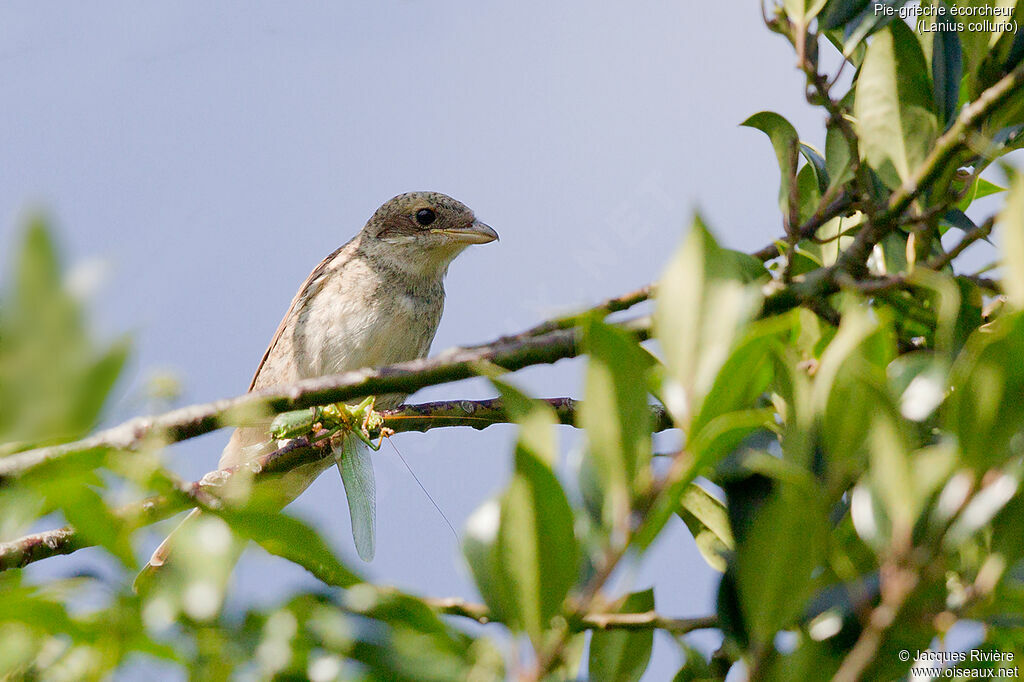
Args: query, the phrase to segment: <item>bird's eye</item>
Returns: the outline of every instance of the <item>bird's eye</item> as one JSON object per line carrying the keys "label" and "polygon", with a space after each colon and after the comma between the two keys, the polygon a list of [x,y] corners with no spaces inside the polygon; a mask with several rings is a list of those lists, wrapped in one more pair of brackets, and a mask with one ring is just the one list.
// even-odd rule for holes
{"label": "bird's eye", "polygon": [[436,218],[436,213],[432,210],[428,208],[424,208],[417,211],[415,215],[415,218],[418,224],[425,227],[434,222]]}

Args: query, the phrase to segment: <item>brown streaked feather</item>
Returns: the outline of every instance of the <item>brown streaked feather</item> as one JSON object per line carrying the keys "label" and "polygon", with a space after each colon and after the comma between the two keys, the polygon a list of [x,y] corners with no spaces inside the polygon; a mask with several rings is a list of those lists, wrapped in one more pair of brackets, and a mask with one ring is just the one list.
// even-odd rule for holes
{"label": "brown streaked feather", "polygon": [[286,313],[282,318],[270,342],[257,367],[250,383],[248,391],[254,390],[256,382],[268,358],[279,341],[287,326],[288,321],[299,305],[311,292],[312,285],[324,274],[331,263],[353,240],[338,248],[319,263],[306,278],[293,298]]}

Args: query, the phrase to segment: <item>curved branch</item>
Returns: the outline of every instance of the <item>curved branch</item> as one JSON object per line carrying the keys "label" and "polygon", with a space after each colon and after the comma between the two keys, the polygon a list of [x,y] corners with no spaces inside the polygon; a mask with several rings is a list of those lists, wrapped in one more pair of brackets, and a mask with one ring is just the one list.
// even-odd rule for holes
{"label": "curved branch", "polygon": [[[135,528],[152,524],[198,504],[204,506],[216,504],[220,491],[230,477],[241,471],[257,479],[283,473],[301,465],[333,456],[327,439],[311,442],[305,436],[290,441],[273,452],[239,466],[211,472],[198,481],[180,485],[174,494],[156,496],[120,509],[117,513]],[[423,432],[434,428],[462,426],[480,430],[495,424],[510,423],[501,399],[444,401],[403,406],[393,410],[382,412],[383,424],[381,428],[370,432],[370,437],[378,437],[385,428],[393,432]],[[22,567],[43,559],[68,554],[94,544],[82,537],[73,527],[65,527],[26,536],[8,543],[0,543],[0,571]],[[553,408],[560,422],[566,425],[574,425],[579,402],[570,398],[552,398],[542,400]],[[656,432],[672,428],[672,421],[663,408],[652,404],[651,410]]]}
{"label": "curved branch", "polygon": [[[146,442],[173,443],[198,436],[258,415],[278,413],[319,405],[390,393],[409,394],[421,388],[475,377],[480,364],[491,364],[512,371],[539,364],[551,364],[561,359],[575,357],[579,352],[575,329],[557,329],[540,335],[529,332],[485,345],[469,348],[448,350],[435,357],[396,364],[376,369],[365,369],[300,381],[289,385],[248,393],[239,397],[181,408],[158,416],[133,419],[121,425],[76,442],[31,450],[0,458],[0,485],[54,460],[99,448],[133,451]],[[630,328],[640,339],[646,339],[650,329],[645,322]]]}

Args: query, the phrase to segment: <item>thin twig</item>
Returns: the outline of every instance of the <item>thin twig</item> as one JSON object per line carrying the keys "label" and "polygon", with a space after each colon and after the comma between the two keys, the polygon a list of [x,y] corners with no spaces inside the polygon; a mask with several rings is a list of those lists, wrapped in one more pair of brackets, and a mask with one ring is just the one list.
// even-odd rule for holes
{"label": "thin twig", "polygon": [[929,268],[938,271],[945,267],[949,264],[971,245],[978,240],[986,238],[992,231],[995,221],[995,216],[989,218],[980,225],[971,230],[948,252],[929,261],[925,266]]}
{"label": "thin twig", "polygon": [[[815,214],[799,227],[798,232],[800,239],[804,239],[812,237],[818,229],[830,220],[842,214],[852,206],[852,200],[848,195],[842,194],[827,204],[828,191]],[[781,255],[776,241],[751,254],[762,261],[768,261]]]}
{"label": "thin twig", "polygon": [[[681,636],[697,630],[714,628],[718,626],[717,616],[710,616],[691,618],[670,618],[653,611],[639,613],[589,613],[573,623],[570,628],[574,632],[590,630],[624,630],[637,631],[657,629],[663,630],[677,636]],[[494,622],[493,616],[486,605],[466,601],[460,598],[426,598],[425,603],[440,614],[469,618],[483,624]]]}

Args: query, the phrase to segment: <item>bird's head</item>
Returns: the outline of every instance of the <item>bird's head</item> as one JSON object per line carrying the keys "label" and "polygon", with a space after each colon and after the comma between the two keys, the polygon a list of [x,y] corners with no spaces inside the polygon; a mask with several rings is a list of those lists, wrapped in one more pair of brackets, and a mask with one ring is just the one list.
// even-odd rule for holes
{"label": "bird's head", "polygon": [[425,275],[443,275],[451,261],[469,245],[487,243],[498,239],[497,233],[489,226],[477,220],[471,210],[459,201],[438,192],[411,192],[396,196],[382,205],[374,214],[363,229],[363,248],[374,255],[386,258],[403,269]]}

